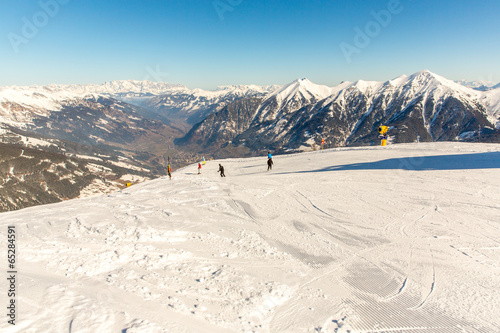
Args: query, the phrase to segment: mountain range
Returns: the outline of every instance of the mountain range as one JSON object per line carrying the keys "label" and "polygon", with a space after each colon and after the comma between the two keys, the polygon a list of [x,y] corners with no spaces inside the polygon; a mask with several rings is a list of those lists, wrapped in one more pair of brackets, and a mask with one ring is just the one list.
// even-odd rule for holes
{"label": "mountain range", "polygon": [[473,140],[498,142],[500,122],[500,88],[483,91],[471,89],[428,71],[422,71],[409,76],[403,76],[384,82],[366,81],[344,82],[335,87],[317,85],[306,79],[297,80],[260,98],[241,99],[208,116],[205,120],[195,125],[185,137],[175,140],[177,144],[193,149],[208,150],[225,157],[224,150],[237,148],[246,153],[266,149],[285,152],[310,149],[325,140],[327,146],[373,145],[379,142],[377,128],[382,125],[390,126],[389,136],[393,142]]}
{"label": "mountain range", "polygon": [[500,83],[495,84],[494,82],[482,80],[477,81],[457,80],[459,81],[454,81],[457,83],[472,89],[480,91],[485,91],[499,88],[500,87]]}
{"label": "mountain range", "polygon": [[[141,173],[141,177],[151,178],[165,174],[168,159],[174,169],[207,157],[231,157],[261,155],[263,151],[272,150],[275,154],[317,149],[323,140],[328,147],[375,145],[380,143],[377,128],[382,125],[389,126],[389,141],[396,143],[426,141],[467,141],[500,142],[500,86],[482,82],[452,81],[429,71],[422,71],[409,76],[404,75],[385,82],[369,81],[344,82],[334,87],[316,84],[303,77],[283,86],[272,85],[268,86],[242,85],[218,87],[215,91],[188,88],[182,85],[148,81],[113,81],[98,85],[57,85],[18,87],[0,87],[0,140],[8,151],[20,151],[24,148],[40,151],[44,154],[59,154],[61,158],[47,155],[47,160],[55,159],[63,161],[72,155],[107,162],[105,156],[123,169],[109,173],[108,178],[118,180],[127,173]],[[11,173],[13,156],[0,156],[0,163],[5,163],[1,179],[5,184],[15,174],[17,180],[33,179],[32,188],[45,188],[46,181],[28,174]],[[62,172],[58,181],[69,180],[80,185],[72,189],[72,198],[89,186],[89,181],[78,182],[75,175],[87,172],[97,177],[95,167],[80,163],[80,171],[71,173]],[[24,157],[21,164],[37,163],[25,170],[39,170],[43,166],[53,171],[55,166]],[[23,204],[19,207],[29,206],[29,190]],[[65,199],[63,194],[49,200]],[[16,205],[12,204],[5,209],[15,209]]]}

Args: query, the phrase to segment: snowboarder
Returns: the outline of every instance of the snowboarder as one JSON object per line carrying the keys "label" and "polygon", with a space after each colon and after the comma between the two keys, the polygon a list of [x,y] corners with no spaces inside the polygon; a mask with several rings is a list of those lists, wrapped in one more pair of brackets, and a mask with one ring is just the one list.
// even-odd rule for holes
{"label": "snowboarder", "polygon": [[171,175],[171,167],[169,163],[168,166],[168,175],[171,181],[172,176]]}
{"label": "snowboarder", "polygon": [[201,163],[198,163],[198,174],[201,174],[201,167],[202,169]]}
{"label": "snowboarder", "polygon": [[219,166],[219,170],[216,172],[220,172],[221,177],[226,177],[224,173],[224,168],[220,163]]}
{"label": "snowboarder", "polygon": [[202,160],[202,164],[205,165],[206,164],[205,157],[203,157]]}
{"label": "snowboarder", "polygon": [[272,170],[273,162],[272,158],[268,158],[267,163],[268,167],[267,171]]}

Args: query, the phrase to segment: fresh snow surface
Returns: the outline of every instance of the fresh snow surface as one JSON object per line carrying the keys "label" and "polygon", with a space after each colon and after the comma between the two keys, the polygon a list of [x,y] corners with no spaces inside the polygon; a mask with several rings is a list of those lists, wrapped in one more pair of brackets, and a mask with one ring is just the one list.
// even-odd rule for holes
{"label": "fresh snow surface", "polygon": [[[0,323],[1,332],[404,332],[500,332],[500,284],[500,145],[452,143],[431,143],[330,150],[274,157],[276,168],[266,173],[266,157],[209,161],[198,176],[196,164],[174,172],[172,180],[164,178],[139,184],[107,196],[81,199],[0,214],[0,240],[2,248],[7,249],[7,225],[16,225],[18,286],[16,326],[9,325],[5,317]],[[226,169],[226,178],[221,178],[216,171],[220,162]],[[1,305],[8,302],[6,292],[1,294]],[[7,253],[4,249],[0,260],[7,264]]]}

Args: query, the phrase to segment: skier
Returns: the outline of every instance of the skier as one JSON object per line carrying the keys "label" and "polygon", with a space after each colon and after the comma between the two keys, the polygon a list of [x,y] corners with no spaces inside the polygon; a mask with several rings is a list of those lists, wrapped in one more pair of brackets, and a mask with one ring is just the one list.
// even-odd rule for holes
{"label": "skier", "polygon": [[219,166],[219,170],[216,172],[220,172],[221,177],[226,177],[224,173],[224,168],[220,163]]}
{"label": "skier", "polygon": [[171,168],[169,163],[168,166],[168,175],[171,181],[172,176],[171,175]]}
{"label": "skier", "polygon": [[269,150],[268,152],[268,158],[267,163],[268,167],[267,171],[272,170],[273,163],[272,156]]}
{"label": "skier", "polygon": [[198,163],[198,174],[201,174],[201,167],[202,169],[201,163]]}
{"label": "skier", "polygon": [[206,164],[205,157],[203,157],[202,160],[202,164],[205,165]]}
{"label": "skier", "polygon": [[268,159],[267,163],[268,167],[267,171],[272,170],[273,162],[272,158],[268,158]]}

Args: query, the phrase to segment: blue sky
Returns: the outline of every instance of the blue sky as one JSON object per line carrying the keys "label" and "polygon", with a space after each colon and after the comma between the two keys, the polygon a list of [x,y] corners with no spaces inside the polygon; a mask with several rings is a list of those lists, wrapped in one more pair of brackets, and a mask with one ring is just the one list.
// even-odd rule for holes
{"label": "blue sky", "polygon": [[44,0],[38,1],[0,0],[0,86],[58,83],[101,83],[105,81],[129,79],[161,81],[184,84],[191,88],[213,89],[218,85],[241,84],[283,84],[305,76],[315,83],[333,86],[344,80],[385,80],[427,69],[451,79],[500,81],[500,0],[471,1],[387,0],[383,1],[257,0],[179,0],[110,1]]}

